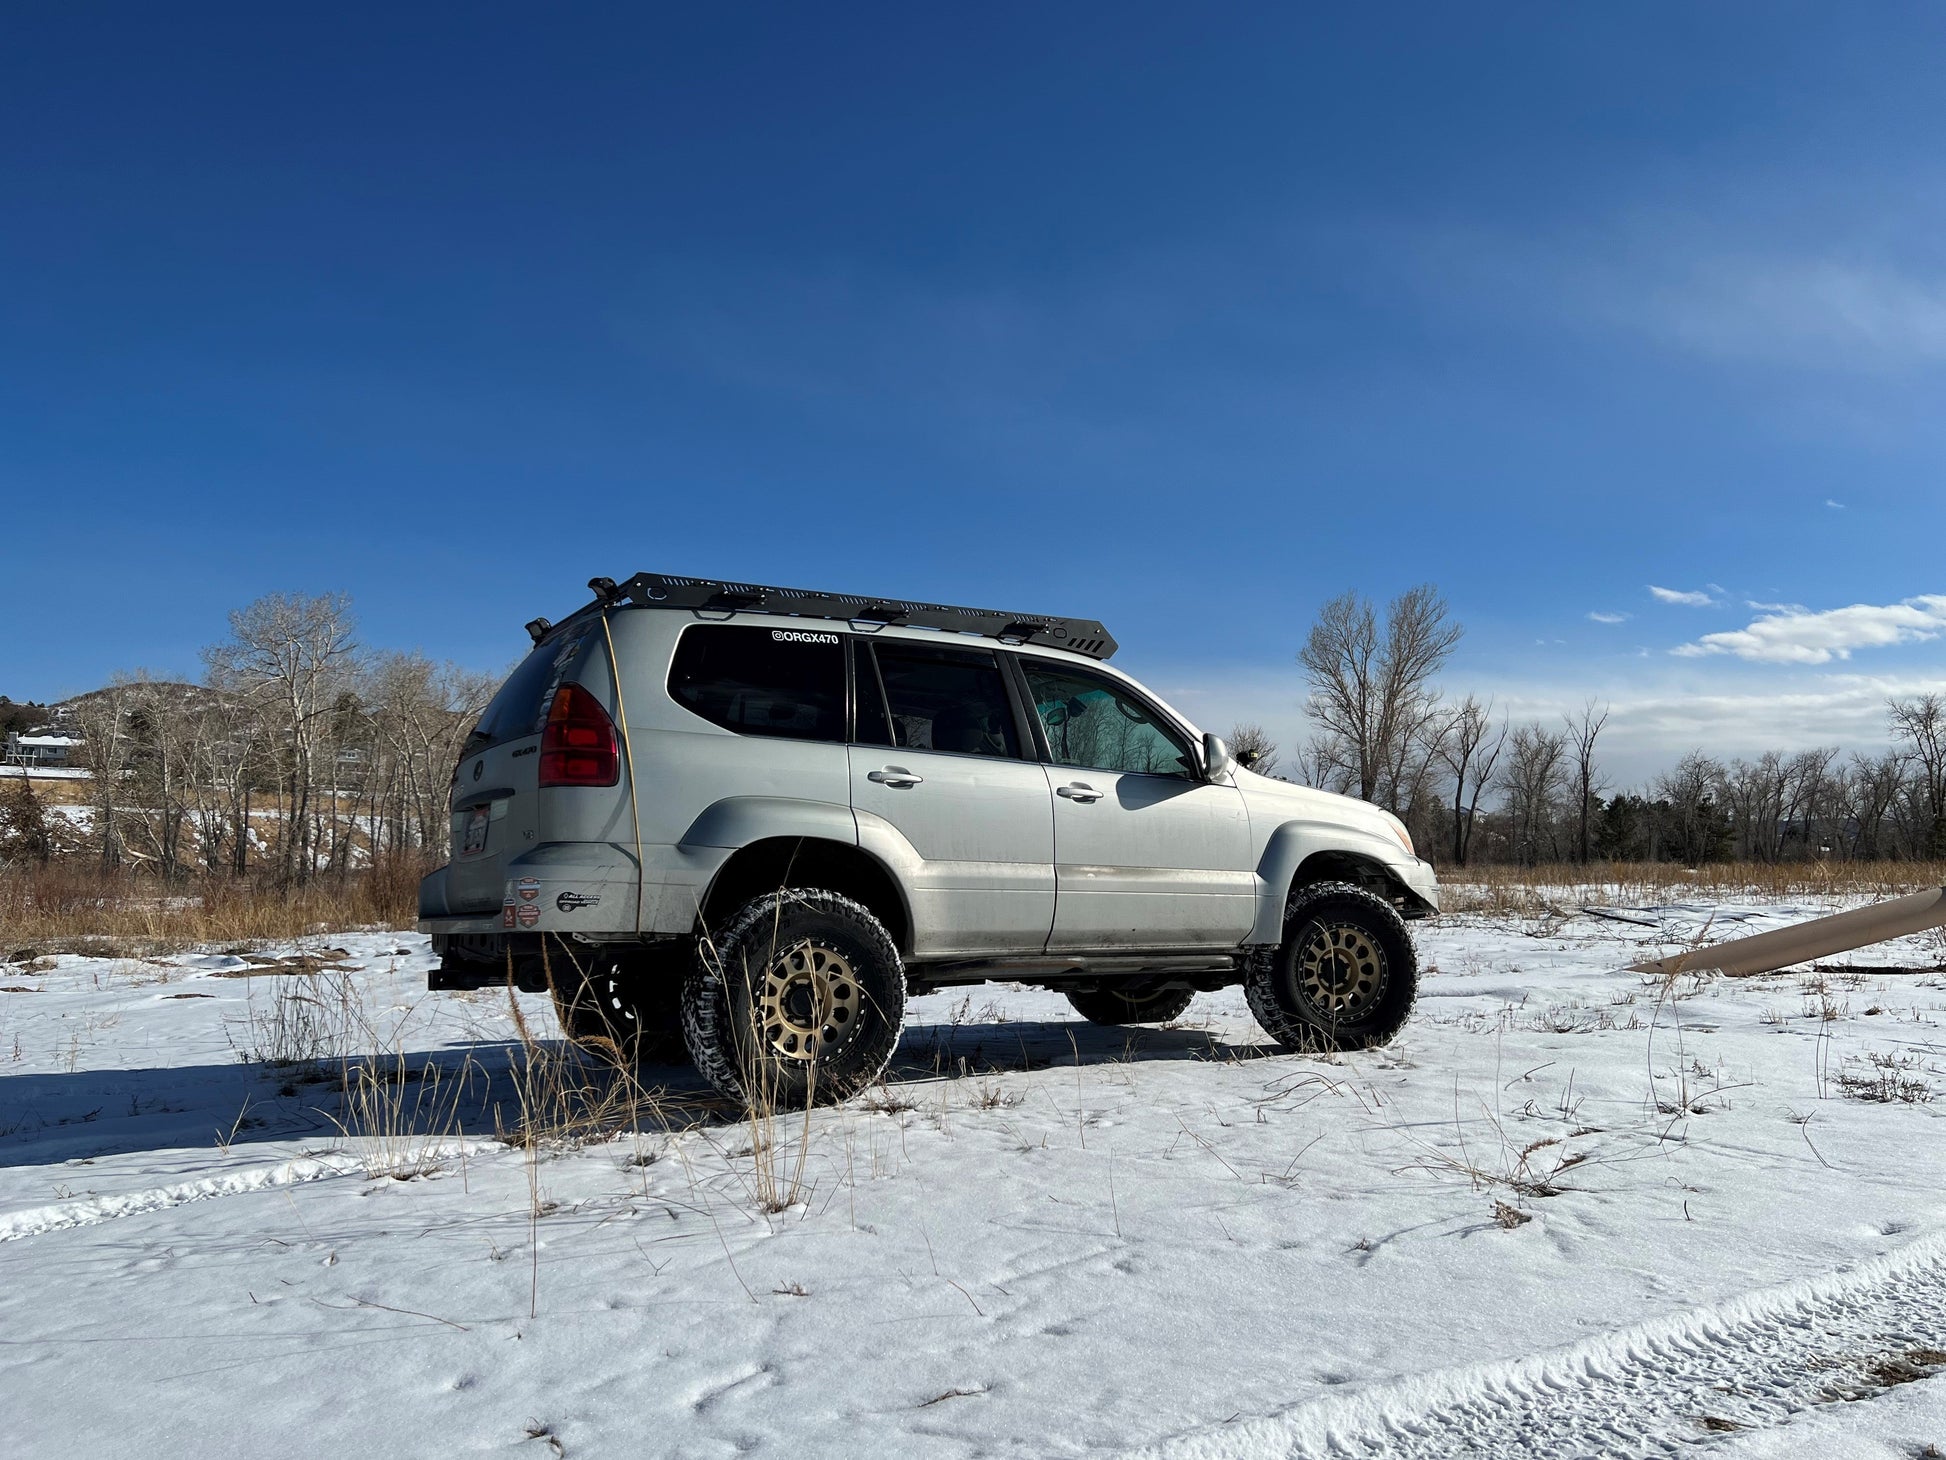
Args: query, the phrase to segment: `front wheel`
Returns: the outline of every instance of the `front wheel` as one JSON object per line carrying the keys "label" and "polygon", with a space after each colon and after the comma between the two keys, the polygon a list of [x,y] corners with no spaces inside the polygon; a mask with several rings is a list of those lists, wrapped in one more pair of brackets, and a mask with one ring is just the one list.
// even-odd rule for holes
{"label": "front wheel", "polygon": [[902,1029],[905,1000],[904,969],[896,948],[881,922],[861,903],[824,889],[781,889],[755,899],[738,911],[720,933],[701,941],[696,965],[683,986],[682,1014],[685,1040],[697,1068],[719,1092],[751,1109],[771,1110],[842,1101],[874,1082],[887,1067]]}
{"label": "front wheel", "polygon": [[1387,901],[1352,883],[1328,882],[1305,887],[1294,894],[1287,910],[1282,944],[1272,953],[1255,961],[1245,979],[1246,996],[1257,1022],[1288,1052],[1366,1049],[1390,1041],[1406,1021],[1416,995],[1416,955],[1402,917]]}
{"label": "front wheel", "polygon": [[1088,992],[1070,991],[1066,996],[1072,1007],[1088,1021],[1100,1025],[1164,1024],[1176,1019],[1188,1008],[1194,997],[1192,990],[1165,990],[1145,995],[1130,995],[1112,987]]}

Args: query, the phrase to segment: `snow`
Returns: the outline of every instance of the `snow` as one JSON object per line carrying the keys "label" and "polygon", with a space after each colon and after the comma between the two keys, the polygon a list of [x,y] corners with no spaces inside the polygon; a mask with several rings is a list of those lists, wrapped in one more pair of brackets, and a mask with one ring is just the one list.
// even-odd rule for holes
{"label": "snow", "polygon": [[[1638,910],[1656,929],[1591,919],[1450,917],[1415,927],[1426,972],[1415,1018],[1392,1048],[1339,1058],[1269,1057],[1236,992],[1201,996],[1176,1027],[1096,1029],[1046,992],[992,985],[917,999],[891,1083],[847,1107],[777,1120],[775,1174],[790,1201],[771,1211],[750,1123],[729,1119],[683,1071],[651,1072],[668,1088],[640,1129],[528,1154],[493,1137],[518,1119],[522,1051],[505,994],[427,994],[424,938],[367,931],[250,952],[209,949],[159,962],[71,957],[0,969],[0,1408],[11,1454],[382,1454],[932,1456],[1640,1455],[1694,1446],[1729,1457],[1911,1455],[1946,1438],[1946,1379],[1882,1383],[1885,1363],[1946,1345],[1946,1103],[1860,1100],[1866,1090],[1946,1095],[1946,975],[1865,972],[1652,984],[1619,968],[1710,928],[1751,933],[1831,910],[1826,904],[1697,903]],[[314,1038],[376,1059],[407,1118],[387,1139],[367,1137],[336,1085],[255,1058],[290,1029],[293,993],[316,998]],[[1934,933],[1856,954],[1859,966],[1936,968],[1946,942]],[[522,1016],[554,1050],[545,1000],[520,996]]]}

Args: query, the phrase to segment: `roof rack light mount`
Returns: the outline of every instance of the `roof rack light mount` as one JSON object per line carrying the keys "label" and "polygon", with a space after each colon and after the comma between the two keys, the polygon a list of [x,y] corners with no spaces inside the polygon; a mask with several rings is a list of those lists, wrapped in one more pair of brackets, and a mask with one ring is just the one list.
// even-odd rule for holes
{"label": "roof rack light mount", "polygon": [[1099,660],[1108,660],[1119,645],[1099,621],[1072,619],[711,580],[663,574],[639,573],[617,584],[605,579],[590,580],[602,607],[625,598],[641,606],[687,609],[702,614],[753,612],[885,626],[916,627],[989,637],[1008,642],[1063,649]]}

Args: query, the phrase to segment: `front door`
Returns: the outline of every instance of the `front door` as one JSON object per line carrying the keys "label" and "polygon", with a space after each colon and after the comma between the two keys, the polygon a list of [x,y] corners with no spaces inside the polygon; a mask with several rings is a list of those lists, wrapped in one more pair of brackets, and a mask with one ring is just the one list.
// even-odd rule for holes
{"label": "front door", "polygon": [[1047,771],[1027,753],[1025,727],[994,651],[891,639],[858,640],[854,667],[857,728],[850,755],[853,810],[888,821],[919,856],[919,866],[908,870],[916,956],[1040,953],[1047,944],[1055,903],[1053,818]]}
{"label": "front door", "polygon": [[1113,678],[1060,662],[1022,656],[1020,662],[1050,748],[1054,802],[1057,902],[1050,951],[1079,952],[1096,949],[1209,949],[1236,946],[1255,922],[1257,892],[1246,812],[1240,790],[1203,781],[1199,759],[1186,736],[1161,713]]}

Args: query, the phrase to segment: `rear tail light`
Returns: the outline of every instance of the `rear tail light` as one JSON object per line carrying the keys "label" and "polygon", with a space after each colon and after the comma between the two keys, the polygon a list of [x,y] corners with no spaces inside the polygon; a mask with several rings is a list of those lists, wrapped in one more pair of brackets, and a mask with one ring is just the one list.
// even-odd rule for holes
{"label": "rear tail light", "polygon": [[537,780],[540,787],[574,786],[613,786],[619,782],[619,758],[616,731],[610,716],[592,694],[578,684],[562,684],[552,700],[542,734]]}

